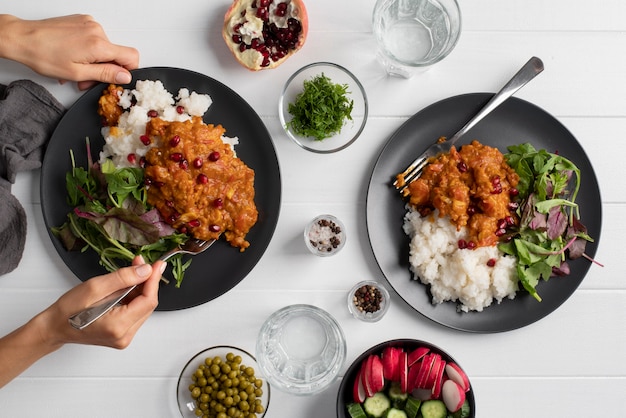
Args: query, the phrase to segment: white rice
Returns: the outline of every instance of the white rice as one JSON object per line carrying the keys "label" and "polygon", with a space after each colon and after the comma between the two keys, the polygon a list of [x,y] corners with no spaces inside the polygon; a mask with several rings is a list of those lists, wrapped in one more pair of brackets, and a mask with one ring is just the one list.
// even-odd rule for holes
{"label": "white rice", "polygon": [[[117,167],[129,167],[137,164],[141,157],[145,156],[150,148],[161,145],[157,140],[147,146],[141,142],[140,137],[145,134],[146,125],[149,120],[148,112],[154,110],[158,112],[158,117],[166,121],[187,121],[193,116],[203,116],[212,104],[212,98],[207,94],[199,94],[182,87],[175,98],[164,86],[161,81],[138,80],[134,89],[125,89],[120,95],[119,105],[125,110],[120,117],[116,128],[103,127],[101,133],[105,140],[105,144],[99,158],[101,164],[109,157]],[[238,137],[229,138],[223,135],[222,140],[233,148],[238,144]],[[137,163],[133,165],[127,158],[129,154],[135,154]],[[177,106],[182,106],[184,110],[180,115],[177,110]]]}
{"label": "white rice", "polygon": [[[409,210],[405,216],[403,230],[411,238],[410,245],[409,259],[414,278],[429,286],[433,303],[438,304],[448,301],[458,301],[460,312],[481,311],[492,304],[494,300],[499,303],[506,298],[513,299],[518,289],[518,280],[516,270],[516,258],[502,254],[496,247],[480,247],[473,250],[457,248],[459,239],[467,239],[465,227],[458,231],[448,218],[440,218],[436,211],[433,217],[422,217],[417,211]],[[488,267],[487,262],[492,258],[496,260],[494,267]]]}

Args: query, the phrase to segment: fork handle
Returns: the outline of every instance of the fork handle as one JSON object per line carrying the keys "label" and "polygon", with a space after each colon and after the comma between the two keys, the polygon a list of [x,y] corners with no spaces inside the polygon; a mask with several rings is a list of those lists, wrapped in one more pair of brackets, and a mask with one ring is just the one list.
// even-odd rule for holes
{"label": "fork handle", "polygon": [[537,75],[542,72],[544,68],[543,63],[538,57],[532,57],[510,80],[499,92],[495,94],[485,106],[464,126],[447,141],[452,145],[461,137],[481,120],[530,81]]}

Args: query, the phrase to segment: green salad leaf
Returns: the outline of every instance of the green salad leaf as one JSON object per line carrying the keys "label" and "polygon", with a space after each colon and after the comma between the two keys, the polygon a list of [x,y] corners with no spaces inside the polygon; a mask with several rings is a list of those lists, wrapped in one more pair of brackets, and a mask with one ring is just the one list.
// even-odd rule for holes
{"label": "green salad leaf", "polygon": [[518,258],[517,271],[519,279],[525,289],[537,300],[542,300],[535,288],[541,279],[547,281],[551,276],[569,274],[568,258],[573,259],[582,256],[590,259],[584,252],[586,242],[594,242],[580,221],[579,207],[575,202],[580,186],[580,171],[574,163],[564,157],[542,150],[537,150],[530,144],[527,143],[508,147],[508,152],[505,156],[507,163],[516,171],[520,178],[517,188],[520,201],[517,211],[520,221],[519,228],[511,233],[508,242],[499,243],[500,251]]}
{"label": "green salad leaf", "polygon": [[[108,271],[114,271],[131,262],[135,256],[141,255],[147,263],[152,263],[166,252],[184,243],[189,236],[179,233],[166,223],[155,208],[149,208],[144,183],[143,170],[139,168],[116,168],[112,162],[108,161],[101,165],[92,162],[87,139],[88,159],[88,168],[76,166],[74,155],[70,150],[72,169],[66,175],[67,202],[73,209],[67,216],[67,221],[61,226],[52,228],[52,232],[59,238],[67,250],[87,251],[91,249],[100,255],[99,263]],[[191,261],[182,262],[182,254],[171,257],[172,273],[179,288]]]}
{"label": "green salad leaf", "polygon": [[295,101],[288,104],[288,111],[293,117],[287,124],[296,134],[307,137],[312,137],[316,140],[322,140],[340,132],[346,120],[352,120],[352,113],[354,102],[348,98],[348,84],[336,84],[323,73],[303,82],[304,87],[302,92],[297,95]]}

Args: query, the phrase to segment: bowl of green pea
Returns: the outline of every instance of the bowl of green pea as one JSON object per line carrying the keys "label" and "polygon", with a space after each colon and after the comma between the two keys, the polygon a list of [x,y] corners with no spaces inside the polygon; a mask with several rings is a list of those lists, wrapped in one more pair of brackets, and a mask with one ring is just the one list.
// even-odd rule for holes
{"label": "bowl of green pea", "polygon": [[270,399],[270,386],[258,373],[258,367],[255,357],[246,351],[236,347],[223,345],[205,349],[193,356],[184,366],[179,377],[177,388],[177,401],[182,418],[212,417],[223,418],[235,417],[244,418],[260,418],[264,417],[268,408]]}
{"label": "bowl of green pea", "polygon": [[287,79],[279,101],[279,118],[287,136],[302,148],[315,153],[332,153],[348,148],[361,134],[368,118],[368,102],[364,88],[356,76],[346,68],[330,62],[315,62],[302,67]]}

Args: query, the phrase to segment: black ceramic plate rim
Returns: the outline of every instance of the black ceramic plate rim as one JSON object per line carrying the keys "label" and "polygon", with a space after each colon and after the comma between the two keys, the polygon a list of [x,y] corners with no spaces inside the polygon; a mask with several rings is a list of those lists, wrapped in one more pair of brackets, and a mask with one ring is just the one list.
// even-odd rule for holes
{"label": "black ceramic plate rim", "polygon": [[[430,320],[456,330],[487,333],[513,330],[532,324],[553,312],[573,294],[592,265],[589,261],[581,258],[570,262],[572,273],[565,278],[553,278],[538,285],[538,291],[544,300],[540,303],[525,292],[518,292],[515,299],[493,304],[482,312],[458,313],[454,302],[435,305],[431,303],[427,286],[411,279],[408,260],[408,238],[402,230],[404,203],[391,185],[393,178],[440,136],[450,136],[463,126],[494,95],[490,93],[472,93],[447,98],[426,107],[407,120],[389,139],[382,149],[374,165],[368,186],[366,208],[366,221],[370,245],[379,268],[393,289],[415,310]],[[586,253],[593,258],[600,238],[602,212],[600,193],[594,170],[585,152],[574,136],[555,118],[537,106],[513,96],[465,135],[458,146],[476,139],[487,145],[499,147],[501,151],[506,152],[505,146],[526,142],[533,144],[537,149],[544,148],[570,159],[580,168],[582,179],[577,202],[580,206],[582,221],[595,241],[587,245]]]}
{"label": "black ceramic plate rim", "polygon": [[[387,346],[402,347],[405,351],[409,351],[418,347],[425,347],[441,355],[446,362],[454,362],[462,368],[464,367],[459,363],[449,354],[438,346],[428,342],[414,339],[405,338],[403,339],[395,339],[382,342],[368,349],[358,356],[352,364],[348,368],[340,384],[336,404],[336,408],[337,418],[350,418],[347,412],[347,404],[353,402],[353,383],[356,378],[357,373],[363,361],[371,354],[380,354]],[[474,391],[469,376],[470,383],[470,390],[465,394],[471,408],[471,412],[469,418],[474,418],[476,415],[476,409]]]}
{"label": "black ceramic plate rim", "polygon": [[[189,308],[208,302],[227,292],[243,280],[260,260],[271,240],[279,217],[281,196],[281,181],[279,164],[272,139],[265,125],[251,106],[233,90],[215,79],[200,73],[184,69],[168,67],[149,67],[132,71],[134,80],[161,80],[167,89],[175,96],[180,88],[185,87],[192,91],[211,94],[213,103],[204,116],[205,123],[223,124],[227,136],[238,136],[239,143],[235,148],[238,156],[257,173],[255,180],[255,200],[259,213],[259,220],[246,237],[252,244],[243,254],[222,239],[215,243],[208,251],[195,257],[181,287],[177,289],[173,283],[160,285],[158,310],[165,311]],[[70,169],[69,148],[73,151],[79,166],[86,166],[85,135],[90,137],[92,150],[97,156],[104,142],[100,134],[100,119],[96,112],[95,104],[106,84],[99,84],[85,93],[65,113],[52,136],[45,154],[41,172],[41,202],[45,224],[55,249],[69,269],[82,281],[107,272],[98,263],[98,256],[91,250],[84,253],[66,251],[49,229],[64,222],[67,213],[70,209],[65,200],[66,194],[64,176]],[[122,87],[129,88],[134,87],[134,82]],[[94,106],[92,111],[84,106]]]}

